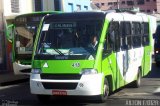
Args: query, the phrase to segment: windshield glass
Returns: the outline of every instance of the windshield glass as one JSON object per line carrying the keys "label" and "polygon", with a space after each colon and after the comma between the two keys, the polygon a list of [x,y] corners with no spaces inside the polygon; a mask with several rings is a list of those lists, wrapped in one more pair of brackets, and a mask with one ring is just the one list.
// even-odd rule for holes
{"label": "windshield glass", "polygon": [[39,25],[41,18],[46,14],[27,14],[29,15],[24,15],[16,17],[15,22],[15,41],[16,53],[21,54],[32,54],[33,44],[35,37],[38,25]]}
{"label": "windshield glass", "polygon": [[37,50],[37,54],[49,55],[53,55],[57,56],[61,55],[66,56],[85,56],[94,57],[96,53],[100,37],[102,24],[102,20],[86,20],[80,19],[82,20],[76,20],[72,21],[68,20],[57,20],[54,22],[53,20],[48,22],[44,22],[42,29],[41,35],[39,41],[39,45]]}
{"label": "windshield glass", "polygon": [[33,45],[33,40],[36,32],[37,26],[33,25],[27,25],[23,26],[18,26],[15,28],[16,34],[16,46],[18,49],[18,54],[30,54],[32,53]]}

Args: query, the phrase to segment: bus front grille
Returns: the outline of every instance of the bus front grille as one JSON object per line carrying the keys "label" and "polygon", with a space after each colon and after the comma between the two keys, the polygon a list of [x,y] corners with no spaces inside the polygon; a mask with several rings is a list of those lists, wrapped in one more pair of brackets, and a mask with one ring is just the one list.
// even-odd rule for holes
{"label": "bus front grille", "polygon": [[42,86],[43,85],[45,89],[62,89],[71,90],[76,89],[78,83],[54,83],[42,82]]}
{"label": "bus front grille", "polygon": [[81,76],[80,74],[41,74],[40,77],[41,75],[41,79],[45,79],[58,80],[80,80]]}

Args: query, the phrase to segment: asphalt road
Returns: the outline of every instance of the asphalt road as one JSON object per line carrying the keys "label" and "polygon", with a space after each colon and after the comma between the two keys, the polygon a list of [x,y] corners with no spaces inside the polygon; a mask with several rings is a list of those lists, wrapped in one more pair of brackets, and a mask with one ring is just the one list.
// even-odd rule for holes
{"label": "asphalt road", "polygon": [[[45,106],[47,105],[58,106],[134,106],[160,106],[160,68],[156,67],[153,63],[152,70],[145,78],[142,78],[141,87],[139,88],[133,88],[125,87],[120,89],[116,91],[111,95],[109,96],[108,100],[104,103],[98,103],[93,101],[85,100],[81,98],[69,97],[71,98],[59,98],[53,99],[50,103],[46,104],[42,104]],[[42,105],[37,99],[35,95],[30,94],[29,82],[25,82],[23,83],[5,86],[0,86],[0,105],[5,106],[16,106],[25,105],[31,106],[29,105],[36,106]]]}

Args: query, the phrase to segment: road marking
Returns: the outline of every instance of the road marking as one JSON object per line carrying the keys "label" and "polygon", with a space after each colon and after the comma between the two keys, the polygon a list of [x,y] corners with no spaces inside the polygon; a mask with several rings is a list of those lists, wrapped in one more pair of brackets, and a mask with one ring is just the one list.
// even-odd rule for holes
{"label": "road marking", "polygon": [[155,93],[160,92],[160,87],[158,88],[153,92]]}
{"label": "road marking", "polygon": [[0,90],[7,89],[8,88],[17,87],[21,85],[8,85],[6,86],[0,86]]}
{"label": "road marking", "polygon": [[117,95],[120,96],[136,96],[141,95],[139,96],[148,95],[152,95],[149,93],[124,93],[122,94]]}

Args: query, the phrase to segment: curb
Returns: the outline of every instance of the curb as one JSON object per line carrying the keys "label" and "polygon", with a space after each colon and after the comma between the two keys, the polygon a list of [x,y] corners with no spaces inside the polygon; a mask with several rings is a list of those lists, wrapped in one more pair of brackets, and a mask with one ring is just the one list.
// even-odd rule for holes
{"label": "curb", "polygon": [[14,73],[10,73],[8,72],[6,73],[0,73],[0,86],[4,86],[16,84],[25,82],[29,81],[29,75],[14,75]]}
{"label": "curb", "polygon": [[27,82],[29,81],[29,78],[24,78],[26,79],[20,79],[9,81],[4,82],[0,82],[0,86],[5,86],[17,84]]}

